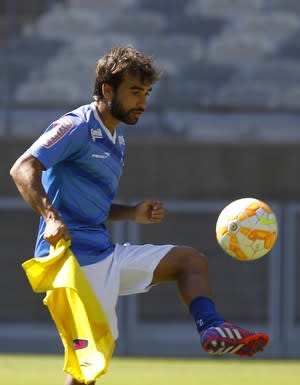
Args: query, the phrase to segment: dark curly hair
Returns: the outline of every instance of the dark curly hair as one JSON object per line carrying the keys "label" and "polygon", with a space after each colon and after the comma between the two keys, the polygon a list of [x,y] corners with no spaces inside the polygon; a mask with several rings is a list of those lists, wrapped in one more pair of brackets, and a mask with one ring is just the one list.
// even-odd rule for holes
{"label": "dark curly hair", "polygon": [[139,75],[143,83],[146,82],[153,83],[160,79],[161,73],[155,65],[152,58],[141,53],[130,46],[124,47],[117,47],[99,59],[96,66],[96,76],[93,97],[94,100],[99,100],[103,99],[102,88],[102,84],[107,83],[112,86],[115,91],[122,81],[124,76],[124,74]]}

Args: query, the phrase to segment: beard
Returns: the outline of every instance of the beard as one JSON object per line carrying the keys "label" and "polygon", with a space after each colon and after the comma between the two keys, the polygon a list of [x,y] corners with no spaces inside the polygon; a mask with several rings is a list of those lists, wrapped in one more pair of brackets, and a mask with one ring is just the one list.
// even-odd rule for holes
{"label": "beard", "polygon": [[129,125],[133,125],[137,123],[138,119],[138,117],[130,114],[133,112],[138,110],[134,109],[125,110],[121,103],[116,96],[113,96],[112,100],[111,101],[108,105],[108,107],[113,117],[118,120],[124,123]]}

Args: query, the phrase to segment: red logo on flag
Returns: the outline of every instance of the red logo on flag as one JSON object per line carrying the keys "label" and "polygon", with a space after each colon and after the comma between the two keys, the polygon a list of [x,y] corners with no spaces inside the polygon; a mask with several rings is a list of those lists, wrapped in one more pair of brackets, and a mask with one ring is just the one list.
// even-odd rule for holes
{"label": "red logo on flag", "polygon": [[86,348],[88,345],[88,340],[84,339],[75,339],[74,338],[73,343],[74,350],[78,350]]}

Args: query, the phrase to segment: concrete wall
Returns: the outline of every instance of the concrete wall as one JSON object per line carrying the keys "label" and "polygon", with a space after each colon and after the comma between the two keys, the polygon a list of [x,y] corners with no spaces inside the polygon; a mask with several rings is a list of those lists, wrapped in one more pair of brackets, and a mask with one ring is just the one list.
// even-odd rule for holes
{"label": "concrete wall", "polygon": [[300,199],[300,181],[297,176],[300,159],[300,143],[292,145],[244,143],[230,144],[203,144],[196,142],[174,141],[131,141],[128,145],[124,175],[121,185],[120,196],[129,199],[141,196],[158,196],[163,199],[190,199],[194,200],[209,199],[233,199],[243,196],[254,196],[266,199],[285,201]]}
{"label": "concrete wall", "polygon": [[[300,180],[298,176],[300,160],[300,143],[290,144],[262,144],[252,143],[216,144],[202,144],[198,142],[153,140],[137,140],[131,139],[127,144],[127,149],[124,172],[120,187],[119,197],[128,200],[140,197],[158,197],[162,199],[190,199],[194,200],[209,199],[233,199],[243,196],[254,196],[266,199],[285,201],[300,199]],[[17,195],[15,187],[8,174],[10,167],[16,158],[22,154],[31,143],[30,139],[23,140],[15,138],[0,139],[0,161],[2,166],[0,170],[1,183],[0,188],[0,196]]]}

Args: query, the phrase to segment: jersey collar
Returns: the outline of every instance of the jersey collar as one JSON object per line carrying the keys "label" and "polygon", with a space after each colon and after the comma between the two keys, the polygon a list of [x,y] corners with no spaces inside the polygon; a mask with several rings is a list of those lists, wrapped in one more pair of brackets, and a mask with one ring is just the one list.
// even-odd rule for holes
{"label": "jersey collar", "polygon": [[107,136],[113,143],[114,145],[116,142],[116,129],[113,136],[110,131],[108,129],[103,123],[98,113],[96,106],[96,102],[92,102],[91,105],[95,119],[97,120],[106,134]]}

